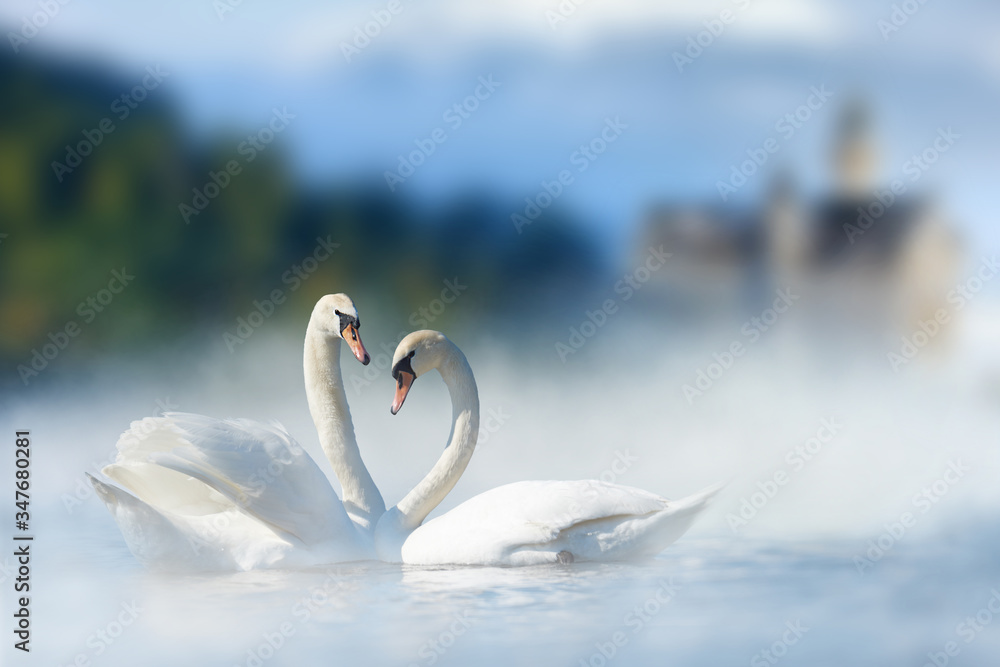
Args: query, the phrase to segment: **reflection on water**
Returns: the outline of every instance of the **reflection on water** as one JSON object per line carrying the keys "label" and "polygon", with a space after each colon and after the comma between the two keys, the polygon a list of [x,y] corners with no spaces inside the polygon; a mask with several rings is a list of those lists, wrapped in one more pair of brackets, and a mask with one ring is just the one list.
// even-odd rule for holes
{"label": "reflection on water", "polygon": [[[850,562],[856,544],[847,541],[779,543],[712,538],[684,539],[652,562],[637,564],[583,564],[521,568],[423,568],[372,563],[345,564],[315,571],[242,573],[225,576],[164,576],[140,570],[120,542],[107,539],[106,521],[89,510],[85,521],[71,526],[48,544],[38,578],[42,586],[34,601],[38,620],[36,659],[63,666],[82,654],[102,665],[165,664],[258,665],[344,664],[454,665],[477,664],[663,664],[696,665],[747,664],[765,648],[782,654],[784,664],[918,665],[947,641],[961,641],[963,665],[986,665],[1000,647],[1000,626],[986,626],[968,643],[955,636],[955,626],[988,605],[992,589],[1000,588],[1000,565],[987,554],[996,552],[997,538],[937,536],[897,547],[890,562],[861,578]],[[122,602],[140,609],[135,622],[113,637]],[[983,555],[978,559],[954,558],[955,550]]]}
{"label": "reflection on water", "polygon": [[[988,340],[961,337],[947,366],[928,365],[897,375],[884,366],[884,350],[874,355],[878,368],[838,362],[828,345],[820,358],[793,336],[792,319],[751,350],[691,406],[680,389],[727,341],[727,333],[666,336],[656,322],[627,321],[624,314],[568,364],[520,364],[488,345],[465,345],[480,385],[483,408],[505,415],[441,509],[500,484],[522,479],[615,477],[615,481],[679,497],[724,478],[731,483],[689,533],[654,560],[635,564],[579,564],[523,568],[424,568],[360,562],[312,570],[181,576],[147,573],[134,560],[102,504],[93,496],[74,499],[83,470],[102,461],[129,420],[153,413],[159,400],[214,416],[279,417],[325,469],[301,390],[300,340],[255,339],[238,357],[176,362],[192,374],[188,382],[170,384],[163,369],[103,368],[93,380],[48,396],[21,395],[10,406],[18,428],[31,427],[39,455],[34,462],[37,539],[33,574],[34,652],[37,664],[152,665],[192,664],[261,666],[318,664],[475,665],[751,664],[850,665],[924,664],[953,641],[955,665],[984,665],[1000,651],[1000,624],[988,606],[1000,584],[998,526],[996,368]],[[448,433],[447,394],[438,378],[427,378],[397,418],[387,415],[392,381],[384,376],[349,397],[363,453],[388,502],[393,503],[429,469]],[[800,468],[785,455],[807,442],[830,417],[844,427]],[[782,470],[789,476],[747,522],[734,529],[729,518]],[[933,489],[954,460],[970,471],[940,494]],[[926,510],[915,498],[927,487],[937,498]],[[917,520],[902,533],[897,525],[905,511]],[[643,362],[622,363],[621,349]],[[262,358],[275,373],[260,373]]]}

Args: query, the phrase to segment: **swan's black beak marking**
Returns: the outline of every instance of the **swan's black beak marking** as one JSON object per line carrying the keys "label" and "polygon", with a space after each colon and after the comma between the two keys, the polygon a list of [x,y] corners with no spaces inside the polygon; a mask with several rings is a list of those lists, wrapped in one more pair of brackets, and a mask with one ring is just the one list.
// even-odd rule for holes
{"label": "swan's black beak marking", "polygon": [[395,364],[392,370],[392,377],[396,380],[397,384],[393,402],[391,406],[391,414],[396,415],[401,408],[412,384],[416,378],[416,374],[412,370],[411,360],[414,354],[412,350],[408,355]]}
{"label": "swan's black beak marking", "polygon": [[343,313],[339,311],[334,311],[340,317],[341,332],[341,336],[347,343],[357,360],[364,365],[368,365],[371,359],[362,342],[358,331],[361,325],[359,319]]}
{"label": "swan's black beak marking", "polygon": [[395,393],[393,402],[391,406],[391,414],[396,415],[401,408],[403,404],[415,378],[412,374],[403,371],[398,374],[397,379],[397,387]]}

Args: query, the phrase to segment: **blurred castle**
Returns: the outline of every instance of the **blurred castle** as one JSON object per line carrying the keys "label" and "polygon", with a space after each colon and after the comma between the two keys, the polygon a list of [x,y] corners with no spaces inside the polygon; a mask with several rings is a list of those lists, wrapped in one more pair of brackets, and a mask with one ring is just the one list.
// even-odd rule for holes
{"label": "blurred castle", "polygon": [[803,296],[800,303],[827,322],[854,325],[859,321],[877,330],[909,331],[944,305],[947,292],[955,285],[961,258],[960,244],[953,229],[928,200],[905,192],[896,193],[876,181],[877,152],[867,113],[860,103],[852,103],[842,111],[836,131],[832,158],[835,183],[826,197],[811,205],[803,204],[786,172],[773,179],[766,201],[758,210],[742,211],[720,206],[659,205],[652,210],[640,234],[641,252],[651,245],[663,244],[674,256],[657,274],[662,292],[677,308],[704,308],[739,300],[753,302],[760,292],[791,285]]}

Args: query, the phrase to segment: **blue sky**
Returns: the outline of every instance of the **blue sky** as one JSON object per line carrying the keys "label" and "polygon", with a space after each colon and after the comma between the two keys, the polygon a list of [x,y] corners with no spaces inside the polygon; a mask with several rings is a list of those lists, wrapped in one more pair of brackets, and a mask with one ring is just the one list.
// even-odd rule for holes
{"label": "blue sky", "polygon": [[[771,0],[661,3],[643,0],[571,2],[401,2],[387,21],[388,2],[340,3],[243,1],[228,12],[218,9],[227,0],[193,0],[158,4],[109,1],[65,4],[20,51],[95,58],[128,77],[157,62],[172,73],[164,94],[173,95],[191,133],[208,138],[224,130],[236,136],[261,128],[276,105],[297,115],[281,140],[302,179],[318,186],[338,182],[374,181],[437,127],[446,128],[449,137],[399,190],[418,198],[445,198],[472,188],[521,199],[569,166],[572,153],[599,134],[606,118],[618,116],[629,129],[563,192],[560,202],[589,227],[624,246],[646,207],[655,200],[718,201],[715,183],[774,132],[775,121],[804,102],[811,86],[826,84],[835,93],[733,199],[754,206],[776,169],[788,168],[808,193],[821,194],[829,185],[828,152],[839,103],[856,93],[868,99],[875,113],[883,180],[897,177],[903,161],[932,142],[938,128],[951,126],[961,137],[916,186],[933,194],[979,249],[1000,246],[995,188],[1000,137],[995,121],[1000,100],[1000,8],[988,2],[926,3],[888,34],[894,3]],[[478,77],[491,75],[502,85],[457,129],[448,128],[441,115],[476,89]],[[0,17],[6,35],[39,11],[39,2],[5,2]],[[343,45],[378,16],[386,23],[367,45],[346,57]],[[679,73],[674,56],[700,34],[707,47]],[[553,20],[561,5],[569,16]],[[705,29],[720,32],[708,41]]]}

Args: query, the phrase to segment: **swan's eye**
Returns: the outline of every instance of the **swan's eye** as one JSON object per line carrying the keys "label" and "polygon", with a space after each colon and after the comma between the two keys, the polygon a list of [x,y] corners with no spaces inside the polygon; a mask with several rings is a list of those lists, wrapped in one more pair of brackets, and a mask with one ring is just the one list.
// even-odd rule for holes
{"label": "swan's eye", "polygon": [[352,339],[357,342],[358,338],[356,331],[360,326],[360,321],[355,317],[335,309],[334,312],[338,319],[338,327],[343,337],[343,332],[350,327]]}

